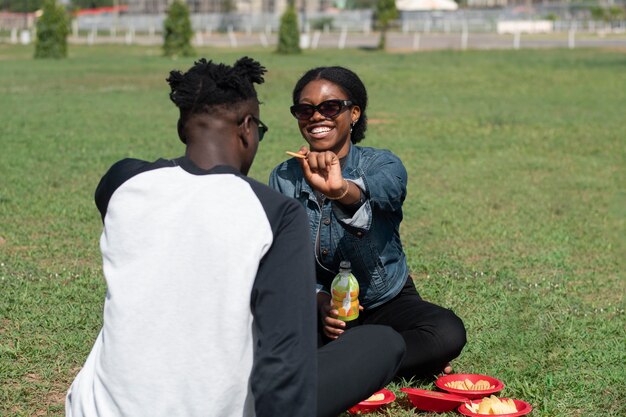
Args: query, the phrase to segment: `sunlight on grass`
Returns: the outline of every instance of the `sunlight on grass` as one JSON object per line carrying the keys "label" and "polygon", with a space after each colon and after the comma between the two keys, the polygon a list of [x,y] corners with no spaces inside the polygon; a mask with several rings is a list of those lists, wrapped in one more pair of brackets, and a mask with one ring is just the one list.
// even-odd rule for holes
{"label": "sunlight on grass", "polygon": [[[626,100],[626,53],[600,50],[448,51],[390,55],[369,51],[314,51],[296,58],[274,54],[267,50],[201,50],[201,56],[231,63],[243,54],[253,56],[268,68],[266,83],[259,88],[263,121],[271,128],[257,155],[251,176],[263,182],[287,150],[297,150],[303,142],[288,111],[293,84],[307,68],[334,63],[356,69],[368,86],[370,123],[364,145],[390,149],[402,158],[410,175],[401,233],[412,273],[422,297],[451,308],[466,321],[469,345],[454,363],[455,372],[492,374],[507,385],[501,395],[531,402],[534,416],[562,416],[626,416],[624,281],[626,152],[623,117]],[[165,79],[171,69],[187,69],[193,60],[167,60],[155,48],[102,46],[97,48],[73,47],[67,60],[34,62],[30,48],[0,45],[0,307],[0,416],[63,415],[63,393],[86,358],[100,325],[105,286],[101,274],[98,241],[102,225],[92,197],[99,178],[114,161],[129,156],[150,160],[181,155],[184,150],[176,135],[177,110],[169,100]],[[399,389],[405,386],[435,389],[432,379],[417,381],[396,381],[389,386],[399,399],[377,415],[397,417],[434,415],[414,410]]]}

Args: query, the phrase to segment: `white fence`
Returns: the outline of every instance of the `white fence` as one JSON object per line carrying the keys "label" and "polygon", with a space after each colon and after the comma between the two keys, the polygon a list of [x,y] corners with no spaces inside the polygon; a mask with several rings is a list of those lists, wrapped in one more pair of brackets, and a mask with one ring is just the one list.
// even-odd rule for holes
{"label": "white fence", "polygon": [[[562,19],[554,20],[512,19],[512,15],[497,11],[462,10],[451,12],[435,12],[403,13],[389,34],[392,47],[419,49],[467,48],[530,47],[543,47],[542,41],[529,38],[533,33],[560,33],[566,35],[567,48],[586,44],[578,42],[581,34],[593,34],[600,38],[612,33],[626,33],[626,22],[602,22],[585,19]],[[273,14],[192,14],[191,19],[195,35],[193,41],[196,46],[210,45],[231,47],[260,45],[266,47],[276,44],[280,17]],[[70,42],[90,45],[100,43],[157,45],[162,43],[164,15],[82,15],[72,21]],[[364,10],[336,13],[309,13],[301,18],[301,43],[304,48],[345,47],[376,47],[378,34],[374,32],[372,10]],[[3,27],[0,19],[0,42],[29,44],[34,38],[34,26],[28,29]],[[607,46],[626,47],[626,36],[618,39],[608,39],[601,44]],[[589,46],[600,45],[594,40],[587,42]],[[560,41],[551,43],[558,46]]]}
{"label": "white fence", "polygon": [[[191,14],[192,27],[195,31],[214,32],[226,32],[230,30],[237,32],[277,32],[280,24],[280,16],[270,13],[258,13],[252,14],[231,13],[227,14]],[[75,27],[79,30],[109,30],[114,27],[118,30],[132,30],[136,32],[161,32],[165,14],[139,15],[122,14],[118,16],[111,14],[103,14],[101,15],[88,15],[78,16],[74,21]],[[372,10],[356,10],[354,11],[343,11],[339,13],[307,13],[306,16],[302,16],[300,25],[305,32],[316,26],[325,27],[326,30],[339,30],[346,29],[353,31],[371,30],[372,20]]]}
{"label": "white fence", "polygon": [[552,21],[548,20],[514,20],[508,21],[501,21],[497,22],[497,27],[496,32],[499,34],[506,34],[525,33],[529,34],[536,33],[549,33],[553,32],[554,26]]}

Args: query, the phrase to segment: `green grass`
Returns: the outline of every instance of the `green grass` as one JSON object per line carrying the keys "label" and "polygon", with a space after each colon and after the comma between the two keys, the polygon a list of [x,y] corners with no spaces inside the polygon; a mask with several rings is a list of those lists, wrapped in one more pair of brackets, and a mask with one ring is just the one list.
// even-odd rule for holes
{"label": "green grass", "polygon": [[[288,112],[292,85],[308,67],[338,63],[358,71],[368,87],[371,101],[366,145],[391,149],[403,159],[410,177],[402,233],[412,272],[423,297],[453,309],[466,321],[469,343],[454,364],[455,371],[495,375],[507,384],[501,395],[526,400],[534,406],[534,416],[626,416],[626,342],[624,300],[626,145],[626,52],[601,50],[445,51],[411,54],[386,54],[368,51],[314,51],[295,57],[276,55],[267,50],[199,50],[202,56],[231,63],[244,53],[257,58],[269,69],[266,84],[260,87],[261,119],[271,127],[250,174],[265,183],[271,168],[303,143]],[[32,48],[0,44],[0,416],[63,415],[64,393],[85,359],[99,329],[105,286],[101,275],[98,242],[101,224],[92,196],[99,178],[114,161],[127,156],[149,159],[179,156],[184,151],[175,134],[176,109],[169,99],[165,79],[171,69],[187,69],[193,61],[160,58],[160,48],[122,47],[71,47],[69,60],[32,61]],[[435,389],[431,380],[390,384],[399,399],[379,415],[398,417],[430,414],[413,411],[399,390],[404,385]]]}

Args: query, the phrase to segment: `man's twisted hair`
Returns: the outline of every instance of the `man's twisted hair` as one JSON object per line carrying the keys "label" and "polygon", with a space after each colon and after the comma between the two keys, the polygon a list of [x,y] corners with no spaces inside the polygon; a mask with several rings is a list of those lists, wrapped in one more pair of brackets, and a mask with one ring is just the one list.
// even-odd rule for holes
{"label": "man's twisted hair", "polygon": [[171,87],[170,98],[179,109],[181,121],[185,121],[190,115],[198,113],[210,113],[218,107],[225,106],[229,107],[250,100],[258,100],[254,83],[260,84],[264,82],[263,74],[267,71],[260,63],[248,57],[242,57],[232,66],[214,63],[203,58],[198,61],[185,73],[176,70],[171,71],[167,81]]}

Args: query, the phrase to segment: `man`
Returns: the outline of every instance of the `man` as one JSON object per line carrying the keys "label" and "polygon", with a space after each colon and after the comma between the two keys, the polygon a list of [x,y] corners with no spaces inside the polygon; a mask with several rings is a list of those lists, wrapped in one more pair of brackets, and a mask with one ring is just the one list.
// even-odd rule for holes
{"label": "man", "polygon": [[317,351],[314,260],[306,213],[299,203],[280,194],[246,176],[267,128],[259,119],[259,101],[253,84],[263,84],[264,67],[246,56],[230,66],[201,59],[184,74],[173,70],[168,79],[171,89],[170,97],[179,109],[178,136],[186,146],[185,157],[149,162],[126,158],[113,165],[101,180],[94,196],[105,227],[100,242],[107,288],[102,329],[86,362],[67,393],[66,417],[201,417],[331,417],[341,413],[388,383],[395,374],[404,354],[404,341],[387,326],[360,326]]}
{"label": "man", "polygon": [[105,227],[100,242],[107,288],[102,329],[86,362],[70,388],[66,402],[66,415],[75,417],[110,416],[186,416],[316,416],[316,358],[314,268],[304,210],[296,203],[246,176],[267,127],[259,120],[259,103],[254,85],[263,83],[264,67],[246,56],[230,66],[200,59],[187,73],[172,71],[168,79],[171,89],[170,97],[179,109],[178,136],[187,145],[184,157],[150,162],[127,158],[113,165],[97,187],[95,199]]}

